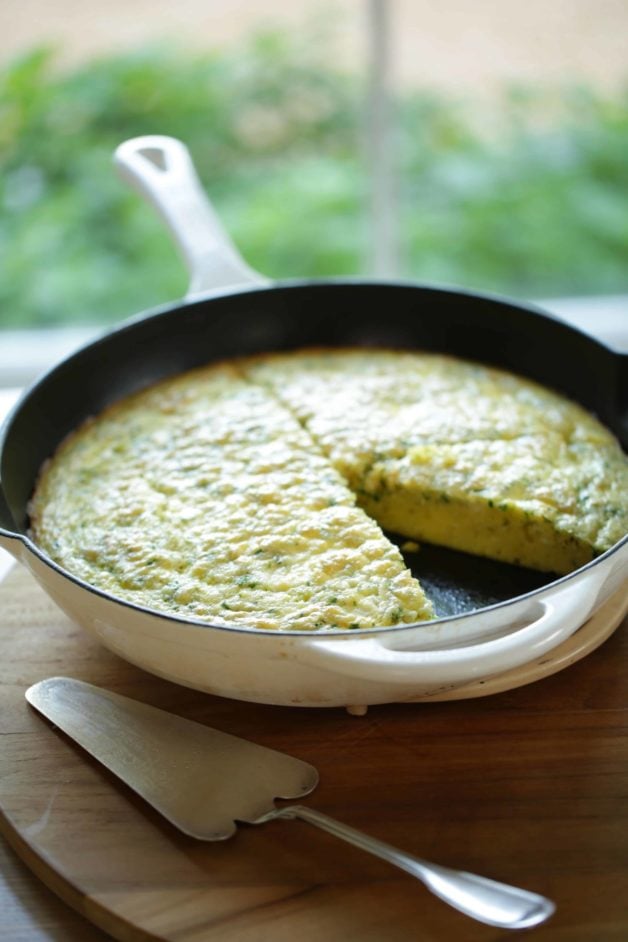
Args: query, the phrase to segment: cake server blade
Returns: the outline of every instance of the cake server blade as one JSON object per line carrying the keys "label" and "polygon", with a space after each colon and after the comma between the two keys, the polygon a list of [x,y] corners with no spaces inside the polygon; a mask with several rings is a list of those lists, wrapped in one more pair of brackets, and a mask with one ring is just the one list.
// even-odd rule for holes
{"label": "cake server blade", "polygon": [[253,821],[271,809],[275,798],[293,799],[303,797],[314,789],[318,782],[317,770],[303,761],[76,679],[55,676],[31,686],[24,694],[29,703],[121,779],[174,825],[187,834],[201,840],[224,840],[236,833],[235,821]]}

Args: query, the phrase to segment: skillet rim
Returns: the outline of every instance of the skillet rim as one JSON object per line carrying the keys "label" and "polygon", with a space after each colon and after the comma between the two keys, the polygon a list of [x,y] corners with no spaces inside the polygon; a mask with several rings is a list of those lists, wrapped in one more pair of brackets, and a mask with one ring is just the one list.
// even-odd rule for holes
{"label": "skillet rim", "polygon": [[[409,279],[382,279],[354,276],[350,277],[282,279],[266,282],[217,288],[194,296],[167,302],[134,314],[83,344],[39,375],[24,390],[0,426],[0,465],[6,460],[6,447],[13,423],[32,396],[39,392],[56,375],[66,369],[88,351],[111,342],[148,321],[169,317],[183,310],[224,298],[298,289],[353,288],[367,289],[371,287],[424,291],[505,306],[547,321],[620,363],[628,363],[628,354],[616,350],[534,302],[524,301],[497,293],[473,290],[453,285],[416,281]],[[547,593],[619,551],[628,543],[628,534],[602,554],[575,570],[537,588],[505,600],[465,612],[414,623],[347,630],[314,631],[283,629],[264,629],[235,625],[221,625],[156,610],[125,600],[88,583],[64,569],[34,543],[27,532],[2,526],[1,516],[6,516],[15,524],[0,480],[0,535],[17,540],[46,566],[78,587],[106,600],[137,612],[197,628],[214,629],[266,637],[295,637],[347,639],[368,636],[382,632],[402,631],[453,622],[516,604]]]}

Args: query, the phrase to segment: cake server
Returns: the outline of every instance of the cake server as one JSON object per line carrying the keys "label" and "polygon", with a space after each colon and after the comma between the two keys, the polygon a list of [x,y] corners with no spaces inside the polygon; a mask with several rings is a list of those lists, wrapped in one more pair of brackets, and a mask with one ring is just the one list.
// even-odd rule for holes
{"label": "cake server", "polygon": [[298,799],[313,791],[319,781],[316,768],[298,759],[75,679],[54,676],[30,687],[25,694],[27,701],[161,813],[168,821],[188,835],[201,840],[218,841],[232,837],[239,823],[262,824],[277,819],[301,819],[381,858],[413,875],[437,896],[456,909],[481,922],[498,927],[517,929],[537,925],[551,916],[555,904],[540,895],[469,873],[433,864],[392,847],[300,803],[275,807],[275,798]]}

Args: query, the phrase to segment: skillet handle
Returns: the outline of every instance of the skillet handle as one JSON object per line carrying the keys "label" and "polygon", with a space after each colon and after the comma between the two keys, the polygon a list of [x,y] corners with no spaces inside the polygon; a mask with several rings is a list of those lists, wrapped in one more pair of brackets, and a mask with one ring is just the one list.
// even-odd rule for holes
{"label": "skillet handle", "polygon": [[397,629],[370,637],[310,639],[299,653],[299,659],[342,675],[361,679],[399,683],[453,686],[487,678],[495,674],[518,667],[540,658],[571,636],[590,616],[601,596],[608,571],[603,574],[592,569],[576,582],[569,580],[562,587],[551,590],[543,597],[533,601],[514,625],[509,622],[507,609],[498,636],[465,644],[461,642],[436,649],[426,649],[420,638],[421,628]]}
{"label": "skillet handle", "polygon": [[114,162],[121,176],[153,204],[168,226],[183,256],[190,275],[190,284],[186,297],[191,298],[224,287],[265,284],[267,280],[246,264],[224,229],[201,185],[188,150],[180,140],[165,136],[153,135],[135,138],[122,143],[115,151]]}

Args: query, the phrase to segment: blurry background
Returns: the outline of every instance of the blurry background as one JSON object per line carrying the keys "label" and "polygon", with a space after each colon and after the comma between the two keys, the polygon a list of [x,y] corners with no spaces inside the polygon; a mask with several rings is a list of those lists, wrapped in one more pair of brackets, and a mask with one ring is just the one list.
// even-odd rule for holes
{"label": "blurry background", "polygon": [[616,296],[628,294],[628,4],[623,0],[481,0],[471,3],[419,0],[292,0],[289,5],[276,0],[181,0],[176,4],[144,0],[4,0],[0,12],[0,382],[21,382],[86,334],[145,308],[181,296],[187,284],[182,264],[154,212],[118,180],[111,167],[112,150],[125,138],[147,133],[173,134],[187,142],[205,186],[230,233],[251,265],[270,277],[376,274],[453,284],[527,298],[606,297],[617,312]]}

